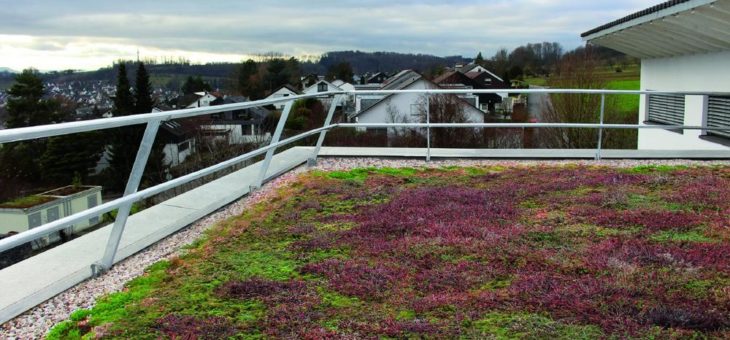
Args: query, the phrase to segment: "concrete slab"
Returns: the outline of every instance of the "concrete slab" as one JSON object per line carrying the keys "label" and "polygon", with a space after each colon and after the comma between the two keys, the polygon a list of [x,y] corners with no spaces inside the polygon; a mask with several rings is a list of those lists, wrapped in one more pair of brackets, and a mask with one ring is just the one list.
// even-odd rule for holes
{"label": "concrete slab", "polygon": [[[111,224],[88,234],[9,267],[0,271],[0,323],[3,323],[44,301],[91,277],[91,265],[102,257],[111,229]],[[126,227],[114,262],[116,263],[247,194],[259,175],[261,162],[254,164],[166,201],[130,217]],[[267,181],[306,162],[314,148],[308,147],[297,147],[283,151],[273,157],[267,176]]]}

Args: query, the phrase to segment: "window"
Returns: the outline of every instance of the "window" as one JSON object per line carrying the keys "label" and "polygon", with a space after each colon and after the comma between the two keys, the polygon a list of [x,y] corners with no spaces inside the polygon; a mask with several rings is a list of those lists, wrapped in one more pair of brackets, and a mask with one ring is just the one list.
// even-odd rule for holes
{"label": "window", "polygon": [[190,141],[185,141],[183,142],[178,144],[178,152],[183,152],[189,149],[190,147]]}
{"label": "window", "polygon": [[674,125],[684,125],[685,98],[683,95],[648,95],[648,121],[655,123]]}
{"label": "window", "polygon": [[[730,126],[730,97],[716,96],[710,96],[708,101],[707,124],[708,127],[721,127]],[[713,135],[730,138],[730,129],[726,130],[714,130],[708,131],[708,135]]]}
{"label": "window", "polygon": [[319,83],[318,86],[318,92],[326,92],[328,88],[327,84],[325,83]]}

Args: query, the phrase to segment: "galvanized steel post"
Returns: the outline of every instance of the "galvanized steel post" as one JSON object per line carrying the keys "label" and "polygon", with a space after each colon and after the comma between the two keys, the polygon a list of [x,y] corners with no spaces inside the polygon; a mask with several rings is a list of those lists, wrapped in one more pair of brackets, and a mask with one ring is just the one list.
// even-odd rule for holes
{"label": "galvanized steel post", "polygon": [[431,136],[430,131],[431,133],[430,120],[430,97],[428,93],[426,93],[426,112],[427,134],[427,147],[426,162],[430,162],[431,158]]}
{"label": "galvanized steel post", "polygon": [[[290,112],[294,102],[293,100],[287,102],[281,115],[273,136],[271,140],[270,145],[272,145],[279,142],[281,136]],[[267,172],[274,154],[276,148],[272,148],[267,151],[265,158],[262,164],[260,172],[259,177],[256,182],[255,188],[260,188],[265,180]]]}
{"label": "galvanized steel post", "polygon": [[[160,120],[156,120],[148,122],[142,139],[125,189],[124,196],[128,196],[137,192],[150,154],[161,122]],[[111,268],[123,233],[126,225],[126,222],[132,207],[132,203],[130,202],[119,207],[116,219],[107,243],[103,257],[100,262],[92,266],[92,270],[96,276],[102,272]]]}
{"label": "galvanized steel post", "polygon": [[605,109],[605,94],[601,95],[600,117],[600,122],[598,123],[602,126],[599,129],[598,138],[597,151],[595,156],[595,160],[600,160],[601,158],[601,152],[602,146],[604,117]]}
{"label": "galvanized steel post", "polygon": [[[336,108],[340,103],[344,103],[343,99],[344,99],[346,95],[336,95],[333,99],[326,118],[323,127],[326,127],[330,125]],[[315,149],[312,155],[308,161],[308,165],[312,166],[316,165],[317,159],[322,146],[326,136],[328,130],[323,130],[320,134],[316,144]]]}

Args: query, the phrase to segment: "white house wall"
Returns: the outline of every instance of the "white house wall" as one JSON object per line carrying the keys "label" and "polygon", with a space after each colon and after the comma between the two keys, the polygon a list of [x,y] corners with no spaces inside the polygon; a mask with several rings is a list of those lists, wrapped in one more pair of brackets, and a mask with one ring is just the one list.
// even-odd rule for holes
{"label": "white house wall", "polygon": [[[410,122],[417,122],[419,119],[418,115],[419,111],[418,105],[424,105],[425,94],[411,93],[400,93],[391,96],[380,102],[357,116],[357,123],[393,123],[391,116],[388,111],[389,106],[396,110],[401,119],[405,117]],[[484,113],[473,106],[464,104],[465,112],[470,122],[478,123],[484,122]],[[424,80],[419,80],[404,89],[415,90],[437,88],[429,82]]]}
{"label": "white house wall", "polygon": [[[275,99],[296,95],[296,93],[292,91],[285,87],[283,87],[278,90],[267,97],[267,99]],[[285,102],[281,102],[281,103],[274,104],[274,107],[278,110],[282,110],[286,104]]]}
{"label": "white house wall", "polygon": [[[730,92],[730,51],[692,55],[668,58],[646,59],[642,60],[641,71],[641,90],[663,90],[721,92]],[[700,139],[702,132],[698,130],[685,130],[683,134],[673,132],[665,130],[650,129],[643,129],[639,131],[638,148],[644,150],[662,149],[667,150],[726,150],[730,149],[723,145]],[[684,125],[701,126],[706,114],[705,106],[706,96],[687,96],[685,102],[685,108]],[[648,113],[645,95],[641,95],[640,104],[640,123],[647,120]]]}

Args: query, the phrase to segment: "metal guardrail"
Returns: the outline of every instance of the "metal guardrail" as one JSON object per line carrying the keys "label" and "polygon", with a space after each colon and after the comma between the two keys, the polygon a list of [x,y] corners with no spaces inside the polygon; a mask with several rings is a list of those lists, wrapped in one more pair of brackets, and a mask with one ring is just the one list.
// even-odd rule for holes
{"label": "metal guardrail", "polygon": [[[346,128],[427,128],[427,162],[431,156],[430,133],[431,128],[576,128],[599,129],[596,159],[600,159],[603,129],[651,129],[730,130],[730,127],[684,126],[624,124],[604,124],[605,95],[636,95],[659,94],[694,95],[729,95],[725,93],[674,91],[592,90],[588,89],[504,89],[482,90],[475,89],[463,90],[425,89],[421,90],[379,90],[333,91],[232,104],[93,120],[4,130],[0,130],[0,144],[5,143],[141,124],[147,124],[123,197],[4,239],[0,240],[0,253],[87,219],[118,209],[118,213],[102,259],[93,268],[97,274],[111,267],[133,203],[195,180],[260,155],[265,155],[256,184],[259,188],[265,179],[271,160],[276,149],[302,139],[319,134],[315,148],[310,159],[316,162],[327,132],[331,129],[339,127]],[[601,95],[600,119],[599,123],[432,123],[427,109],[426,123],[375,123],[369,124],[331,123],[336,108],[346,95],[371,94],[386,95],[404,93],[432,95],[443,94],[481,94],[506,92],[529,94],[588,94]],[[269,145],[217,164],[143,190],[137,191],[161,121],[193,117],[228,111],[263,106],[286,102]],[[280,138],[294,102],[300,99],[324,97],[335,96],[322,127],[282,140]]]}

